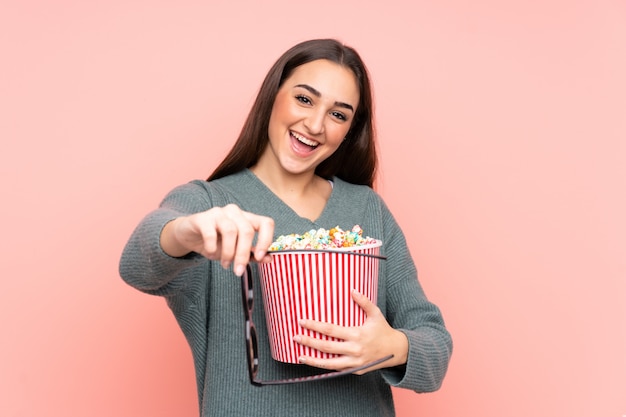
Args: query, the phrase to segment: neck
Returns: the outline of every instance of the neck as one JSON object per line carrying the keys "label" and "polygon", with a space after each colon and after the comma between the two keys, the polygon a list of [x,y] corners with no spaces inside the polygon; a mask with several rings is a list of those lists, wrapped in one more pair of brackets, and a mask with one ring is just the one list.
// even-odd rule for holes
{"label": "neck", "polygon": [[253,167],[249,169],[280,199],[299,215],[304,218],[307,218],[313,221],[319,217],[332,193],[332,187],[326,180],[316,175],[312,172],[297,175],[265,171],[257,167]]}

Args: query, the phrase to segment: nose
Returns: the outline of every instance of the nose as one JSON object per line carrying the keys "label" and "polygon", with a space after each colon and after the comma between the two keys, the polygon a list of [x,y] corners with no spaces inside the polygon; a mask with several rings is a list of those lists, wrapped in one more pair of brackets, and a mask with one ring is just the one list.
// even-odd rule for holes
{"label": "nose", "polygon": [[316,135],[320,134],[324,132],[324,124],[326,113],[324,110],[320,110],[314,109],[316,110],[311,110],[307,116],[304,121],[305,126],[311,134]]}

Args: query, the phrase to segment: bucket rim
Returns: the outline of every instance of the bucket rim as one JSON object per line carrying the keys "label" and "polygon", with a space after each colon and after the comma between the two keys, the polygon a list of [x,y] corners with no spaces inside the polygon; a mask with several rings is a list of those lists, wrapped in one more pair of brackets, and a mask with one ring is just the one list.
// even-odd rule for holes
{"label": "bucket rim", "polygon": [[378,240],[374,243],[365,245],[340,248],[316,249],[291,249],[271,250],[267,252],[270,255],[295,254],[329,253],[350,254],[354,255],[370,257],[381,259],[387,259],[387,257],[382,255],[362,252],[362,250],[374,249],[382,246],[382,241]]}

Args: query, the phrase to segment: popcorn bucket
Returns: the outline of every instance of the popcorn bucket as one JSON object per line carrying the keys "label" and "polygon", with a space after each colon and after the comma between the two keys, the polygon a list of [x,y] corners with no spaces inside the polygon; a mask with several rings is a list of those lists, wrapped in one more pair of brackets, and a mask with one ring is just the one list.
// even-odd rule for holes
{"label": "popcorn bucket", "polygon": [[302,334],[326,340],[336,339],[305,329],[298,324],[299,319],[308,319],[336,324],[343,326],[359,326],[364,323],[366,316],[364,312],[352,299],[351,292],[354,288],[376,304],[377,298],[379,261],[385,257],[378,256],[382,242],[378,241],[373,244],[338,249],[322,250],[287,250],[270,252],[273,262],[259,264],[261,287],[272,356],[275,360],[288,363],[298,363],[298,357],[304,355],[319,358],[330,358],[338,355],[324,353],[312,348],[302,346],[292,340],[295,335]]}

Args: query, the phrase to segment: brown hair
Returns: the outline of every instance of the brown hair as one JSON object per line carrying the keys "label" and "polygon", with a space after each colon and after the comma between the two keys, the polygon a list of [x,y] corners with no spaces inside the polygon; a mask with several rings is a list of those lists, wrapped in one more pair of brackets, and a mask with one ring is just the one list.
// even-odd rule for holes
{"label": "brown hair", "polygon": [[351,183],[373,186],[377,165],[373,119],[373,101],[368,72],[361,58],[355,50],[333,39],[318,39],[302,42],[289,49],[276,61],[267,74],[237,140],[227,156],[209,177],[209,181],[235,173],[252,166],[257,162],[269,141],[268,134],[269,121],[276,96],[281,86],[297,67],[315,60],[326,59],[350,69],[356,77],[360,92],[360,98],[352,124],[346,138],[333,154],[317,166],[315,174],[328,179],[334,176]]}

